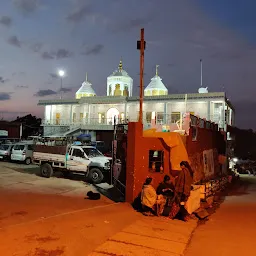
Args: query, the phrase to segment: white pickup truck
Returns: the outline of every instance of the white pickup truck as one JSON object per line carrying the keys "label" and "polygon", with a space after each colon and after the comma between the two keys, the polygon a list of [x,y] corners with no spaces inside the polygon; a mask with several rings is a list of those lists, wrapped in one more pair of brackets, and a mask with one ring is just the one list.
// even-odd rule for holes
{"label": "white pickup truck", "polygon": [[67,146],[53,146],[37,145],[33,153],[33,163],[39,165],[40,165],[40,171],[42,176],[48,178],[52,176],[54,171],[61,171],[66,177],[71,173],[84,173],[91,182],[96,184],[102,182],[105,175],[109,175],[110,171],[110,158],[106,157],[99,151],[95,147],[89,146],[78,146],[74,145],[66,147]]}

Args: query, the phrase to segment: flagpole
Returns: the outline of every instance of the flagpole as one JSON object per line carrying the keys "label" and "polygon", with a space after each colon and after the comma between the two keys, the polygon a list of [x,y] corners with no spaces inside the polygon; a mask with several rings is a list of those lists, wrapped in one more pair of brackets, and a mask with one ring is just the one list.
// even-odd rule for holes
{"label": "flagpole", "polygon": [[201,87],[203,87],[203,70],[202,59],[200,59],[201,73]]}
{"label": "flagpole", "polygon": [[141,31],[140,49],[140,97],[139,114],[139,122],[142,123],[143,123],[143,91],[144,83],[143,79],[144,71],[144,52],[145,48],[144,37],[144,28],[142,28]]}

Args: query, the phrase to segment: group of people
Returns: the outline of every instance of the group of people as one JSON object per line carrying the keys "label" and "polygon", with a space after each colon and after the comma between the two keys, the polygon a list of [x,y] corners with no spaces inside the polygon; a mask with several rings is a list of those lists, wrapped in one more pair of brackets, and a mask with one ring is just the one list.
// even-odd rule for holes
{"label": "group of people", "polygon": [[175,177],[175,182],[172,182],[169,175],[165,175],[163,181],[158,186],[156,191],[152,185],[153,180],[150,176],[146,179],[142,189],[141,196],[142,211],[144,215],[151,216],[155,215],[160,216],[160,215],[165,216],[172,219],[178,217],[185,221],[189,220],[189,215],[185,207],[186,202],[189,197],[193,180],[193,172],[188,162],[183,160],[180,164],[181,170],[178,176]]}

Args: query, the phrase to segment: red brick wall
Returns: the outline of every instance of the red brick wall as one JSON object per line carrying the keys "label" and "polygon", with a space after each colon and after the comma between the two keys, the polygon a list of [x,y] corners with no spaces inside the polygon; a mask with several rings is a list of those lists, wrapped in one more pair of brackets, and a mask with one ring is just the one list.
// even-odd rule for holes
{"label": "red brick wall", "polygon": [[215,173],[215,177],[220,171],[220,167],[218,161],[218,155],[221,154],[225,154],[225,142],[224,137],[221,133],[221,132],[203,128],[197,128],[197,137],[196,141],[192,141],[192,135],[191,128],[187,138],[186,143],[187,152],[190,160],[191,166],[195,173],[194,177],[194,181],[201,181],[199,180],[205,179],[203,163],[203,151],[206,150],[213,149],[214,151]]}
{"label": "red brick wall", "polygon": [[0,130],[4,130],[8,131],[8,138],[20,138],[20,124],[15,123],[3,122],[5,121],[1,122],[0,120]]}

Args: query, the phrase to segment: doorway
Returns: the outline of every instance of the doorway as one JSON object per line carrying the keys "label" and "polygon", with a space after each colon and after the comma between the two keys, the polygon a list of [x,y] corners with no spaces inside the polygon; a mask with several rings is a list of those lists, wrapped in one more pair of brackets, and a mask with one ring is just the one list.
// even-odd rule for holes
{"label": "doorway", "polygon": [[119,113],[119,111],[115,108],[110,108],[107,112],[107,123],[111,125],[114,125],[116,119],[116,124],[118,123]]}

